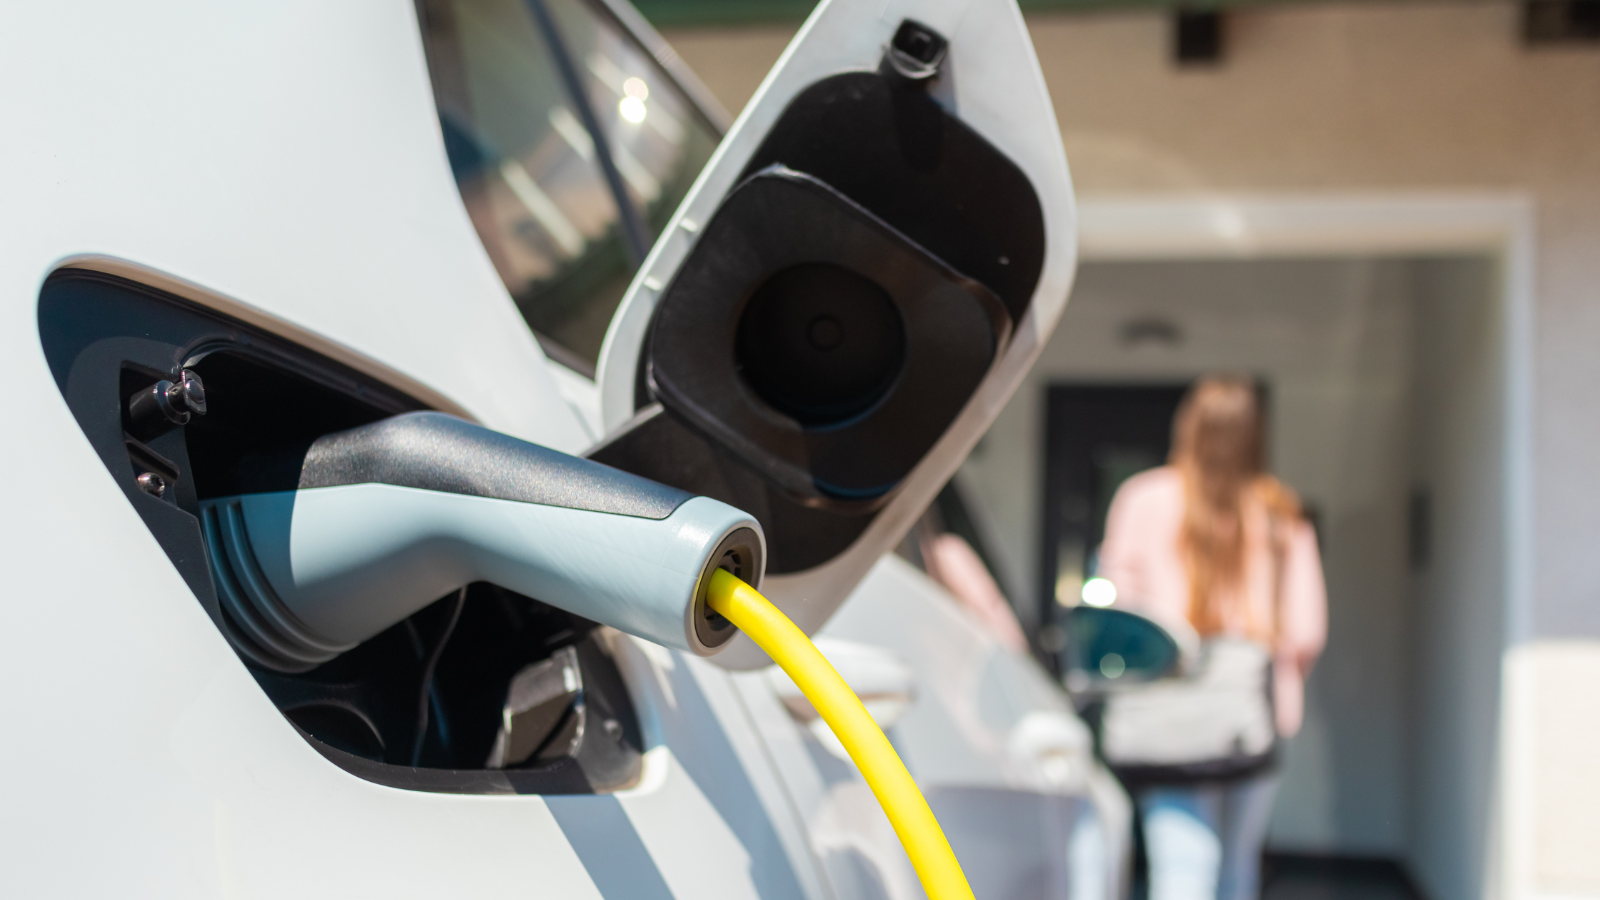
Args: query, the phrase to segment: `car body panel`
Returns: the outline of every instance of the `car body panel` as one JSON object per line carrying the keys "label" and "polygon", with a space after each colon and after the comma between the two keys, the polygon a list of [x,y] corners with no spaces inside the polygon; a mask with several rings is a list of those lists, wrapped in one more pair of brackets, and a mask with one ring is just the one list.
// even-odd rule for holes
{"label": "car body panel", "polygon": [[[224,640],[91,448],[56,388],[40,347],[37,307],[41,284],[62,266],[110,272],[261,327],[375,377],[431,405],[558,450],[581,452],[614,417],[584,423],[506,294],[452,185],[412,6],[395,0],[323,4],[289,0],[266,5],[68,3],[28,6],[0,39],[7,165],[0,177],[0,342],[15,380],[0,455],[13,477],[0,535],[0,556],[10,577],[0,615],[1,714],[11,735],[4,776],[7,890],[22,895],[423,896],[524,893],[565,897],[839,898],[778,753],[803,737],[751,676],[615,634],[609,638],[637,705],[648,750],[639,784],[611,795],[501,796],[418,792],[375,784],[330,763],[292,728]],[[1052,251],[1030,318],[1021,324],[1002,369],[917,475],[935,490],[994,414],[1054,323],[1071,277],[1071,194],[1053,120],[1016,7],[1010,1],[921,7],[917,13],[995,58],[991,67],[957,56],[956,105],[1067,200],[1051,207]],[[912,763],[943,784],[1017,789],[989,726],[963,734],[974,749],[932,757],[922,747],[952,725],[926,706],[898,726]],[[868,48],[835,38],[863,11],[832,2],[819,11],[762,95],[773,97],[804,74],[853,63],[830,53]],[[1013,134],[1017,110],[989,102],[1008,76],[1043,120]],[[878,557],[861,551],[842,574],[807,583],[840,599]],[[876,541],[909,524],[921,487],[878,529]],[[766,107],[756,103],[737,132],[751,141]],[[1024,683],[1025,705],[1060,706]]]}
{"label": "car body panel", "polygon": [[[917,694],[887,732],[934,808],[980,897],[1119,897],[1130,850],[1125,834],[1131,813],[1126,796],[1093,757],[1092,738],[1063,693],[1034,662],[1006,649],[941,587],[900,558],[891,555],[879,562],[818,635],[821,648],[841,639],[890,654],[911,669]],[[916,898],[919,890],[885,818],[841,750],[774,701],[769,683],[756,672],[735,676],[832,879],[865,897]]]}
{"label": "car body panel", "polygon": [[[44,278],[59,265],[151,273],[224,311],[254,313],[292,333],[310,333],[428,389],[489,426],[569,452],[581,451],[587,438],[555,388],[536,344],[511,307],[461,206],[445,161],[412,10],[405,3],[371,2],[328,7],[308,2],[239,9],[177,2],[136,10],[113,3],[35,7],[8,36],[4,65],[8,84],[34,88],[8,91],[0,101],[14,134],[32,138],[8,143],[4,277],[10,297],[35,297]],[[37,343],[32,322],[6,330],[17,339]],[[19,299],[6,310],[31,319],[32,302]]]}
{"label": "car body panel", "polygon": [[35,310],[42,281],[63,264],[113,271],[262,326],[500,430],[572,453],[589,443],[480,247],[449,176],[411,7],[401,2],[253,6],[68,4],[31,8],[2,41],[8,90],[0,101],[13,134],[30,136],[7,144],[0,341],[22,386],[3,452],[13,471],[30,473],[12,492],[0,540],[11,577],[1,615],[7,692],[0,710],[16,739],[6,753],[7,888],[23,895],[417,896],[536,889],[558,896],[600,896],[568,811],[587,803],[620,811],[654,838],[696,833],[711,851],[749,862],[718,873],[677,852],[659,856],[660,877],[675,891],[694,896],[809,896],[777,838],[750,837],[785,817],[767,813],[751,781],[772,780],[759,758],[737,757],[752,776],[702,786],[674,756],[701,759],[741,721],[723,718],[691,682],[680,688],[642,783],[627,796],[570,798],[557,810],[544,797],[425,794],[375,785],[333,766],[290,728],[214,627],[97,458],[61,399],[41,351]]}

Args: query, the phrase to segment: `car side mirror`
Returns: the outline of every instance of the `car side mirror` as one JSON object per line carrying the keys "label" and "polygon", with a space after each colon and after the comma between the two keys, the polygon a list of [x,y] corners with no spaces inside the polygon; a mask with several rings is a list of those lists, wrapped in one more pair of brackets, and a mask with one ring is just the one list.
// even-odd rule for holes
{"label": "car side mirror", "polygon": [[1182,655],[1178,640],[1165,628],[1147,617],[1120,609],[1078,606],[1070,610],[1067,625],[1067,687],[1075,692],[1101,690],[1123,684],[1148,681],[1168,675],[1179,669]]}

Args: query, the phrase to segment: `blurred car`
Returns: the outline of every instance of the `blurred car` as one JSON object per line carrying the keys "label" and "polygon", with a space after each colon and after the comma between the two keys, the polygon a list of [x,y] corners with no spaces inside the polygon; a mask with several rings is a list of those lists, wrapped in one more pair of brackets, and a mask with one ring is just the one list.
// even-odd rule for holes
{"label": "blurred car", "polygon": [[1021,17],[1011,0],[822,4],[734,124],[629,6],[581,0],[426,0],[332,5],[56,4],[31,7],[5,36],[11,173],[6,177],[6,344],[23,384],[6,427],[15,485],[3,546],[14,599],[6,606],[7,876],[20,893],[311,896],[532,891],[556,897],[920,897],[910,866],[863,783],[799,693],[745,640],[709,660],[667,650],[482,582],[318,666],[284,662],[225,585],[241,567],[198,515],[201,501],[280,480],[276,451],[411,410],[440,410],[746,509],[762,523],[770,549],[764,591],[809,632],[886,728],[929,797],[981,897],[1112,898],[1122,890],[1128,808],[1062,693],[1032,661],[988,637],[936,583],[889,553],[1005,402],[1056,323],[1074,269],[1075,213],[1061,142]]}

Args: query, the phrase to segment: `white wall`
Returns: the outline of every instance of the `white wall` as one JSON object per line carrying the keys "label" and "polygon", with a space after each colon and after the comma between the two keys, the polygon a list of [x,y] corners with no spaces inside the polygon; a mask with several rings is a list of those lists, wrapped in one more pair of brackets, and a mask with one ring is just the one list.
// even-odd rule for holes
{"label": "white wall", "polygon": [[1413,737],[1409,763],[1412,872],[1432,898],[1482,897],[1497,850],[1491,842],[1500,682],[1500,658],[1505,636],[1505,552],[1503,495],[1499,489],[1504,463],[1503,318],[1493,289],[1498,276],[1491,261],[1483,259],[1417,263],[1412,362],[1414,396],[1411,435],[1412,480],[1431,494],[1432,558],[1414,575],[1411,725]]}

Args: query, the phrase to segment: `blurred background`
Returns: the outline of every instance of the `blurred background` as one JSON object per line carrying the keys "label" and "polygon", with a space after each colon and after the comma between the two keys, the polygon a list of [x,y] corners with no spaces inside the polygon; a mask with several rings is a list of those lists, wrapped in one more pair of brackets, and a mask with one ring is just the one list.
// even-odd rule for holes
{"label": "blurred background", "polygon": [[[1054,2],[1023,2],[1079,192],[1082,265],[1065,317],[1034,371],[934,511],[977,548],[1045,664],[1059,666],[1060,620],[1092,575],[1107,503],[1121,479],[1165,460],[1173,411],[1185,384],[1205,371],[1242,371],[1259,379],[1269,406],[1271,467],[1302,495],[1319,531],[1330,590],[1331,642],[1309,685],[1307,726],[1289,748],[1269,841],[1279,884],[1332,865],[1376,896],[1600,898],[1600,565],[1600,469],[1600,0],[1205,4]],[[732,114],[744,107],[812,7],[806,0],[638,0],[637,5]]]}

